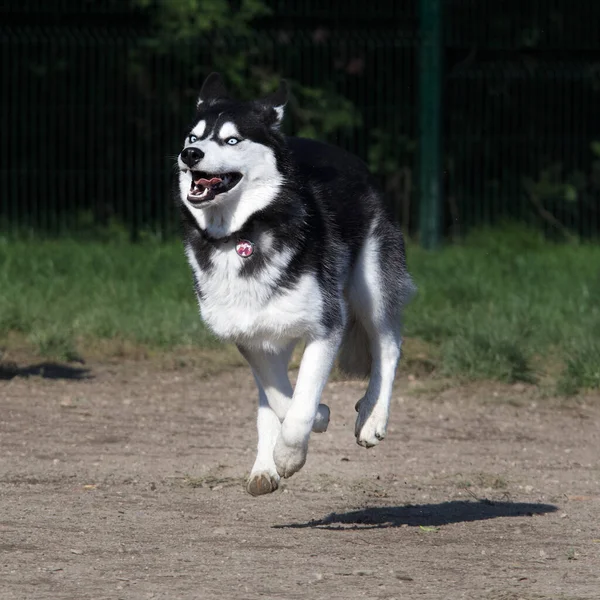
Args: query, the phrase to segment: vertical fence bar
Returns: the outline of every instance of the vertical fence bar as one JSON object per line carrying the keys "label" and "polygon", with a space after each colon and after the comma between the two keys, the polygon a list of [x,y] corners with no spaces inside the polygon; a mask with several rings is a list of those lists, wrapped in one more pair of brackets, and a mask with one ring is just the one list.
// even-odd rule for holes
{"label": "vertical fence bar", "polygon": [[442,206],[441,163],[442,137],[441,132],[442,59],[442,0],[419,0],[420,36],[419,61],[419,114],[420,130],[419,153],[420,213],[420,243],[424,248],[433,249],[440,245],[440,237]]}

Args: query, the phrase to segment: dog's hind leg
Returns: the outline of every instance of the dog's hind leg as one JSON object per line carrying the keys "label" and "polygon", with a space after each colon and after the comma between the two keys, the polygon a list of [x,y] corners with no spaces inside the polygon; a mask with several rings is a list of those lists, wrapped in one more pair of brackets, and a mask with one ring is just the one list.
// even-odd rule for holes
{"label": "dog's hind leg", "polygon": [[[263,350],[238,347],[252,368],[259,393],[259,405],[257,421],[258,439],[257,456],[247,483],[247,491],[254,496],[270,493],[278,488],[279,478],[273,456],[274,447],[281,429],[281,423],[284,419],[290,406],[293,392],[288,376],[288,365],[295,343],[277,352],[267,352]],[[312,431],[322,432],[326,430],[329,420],[329,407],[320,404]]]}
{"label": "dog's hind leg", "polygon": [[355,408],[358,413],[355,426],[355,435],[358,444],[367,448],[375,445],[386,436],[390,405],[396,369],[400,356],[401,341],[399,331],[399,325],[389,323],[380,325],[374,332],[371,344],[372,364],[370,379],[365,396],[358,401]]}
{"label": "dog's hind leg", "polygon": [[[371,360],[370,379],[365,396],[356,404],[357,416],[355,428],[357,444],[367,447],[374,446],[386,436],[393,385],[401,348],[400,318],[403,304],[412,289],[412,283],[405,269],[401,233],[390,225],[376,235],[372,231],[362,250],[350,281],[349,298],[352,312],[369,337]],[[381,257],[382,247],[386,249],[386,257]]]}

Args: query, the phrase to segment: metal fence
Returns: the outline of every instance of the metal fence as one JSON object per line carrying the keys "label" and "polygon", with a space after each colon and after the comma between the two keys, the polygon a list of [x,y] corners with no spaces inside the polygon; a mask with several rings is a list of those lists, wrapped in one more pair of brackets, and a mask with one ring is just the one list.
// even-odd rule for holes
{"label": "metal fence", "polygon": [[[174,161],[190,119],[202,76],[211,70],[215,40],[174,42],[168,46],[153,44],[155,32],[143,12],[125,1],[0,2],[0,230],[63,234],[121,231],[135,239],[146,231],[168,236],[177,230],[177,213],[170,194]],[[474,226],[510,220],[524,221],[563,235],[597,236],[600,228],[600,3],[595,0],[442,0],[441,54],[443,70],[437,83],[441,94],[440,222],[444,235],[457,236]],[[243,61],[241,72],[248,80],[276,72],[296,83],[295,106],[285,126],[288,133],[306,132],[343,146],[363,157],[377,174],[390,205],[408,231],[415,234],[419,228],[419,147],[419,118],[425,98],[419,96],[419,0],[346,2],[329,9],[323,2],[266,2],[272,13],[258,22],[250,33],[219,37],[219,53]],[[302,101],[312,102],[312,114],[301,113]]]}

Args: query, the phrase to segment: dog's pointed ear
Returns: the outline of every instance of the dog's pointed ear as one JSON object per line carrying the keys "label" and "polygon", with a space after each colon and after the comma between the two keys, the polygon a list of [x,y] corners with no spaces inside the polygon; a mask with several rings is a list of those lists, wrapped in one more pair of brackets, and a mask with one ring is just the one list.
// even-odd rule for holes
{"label": "dog's pointed ear", "polygon": [[204,80],[197,103],[197,107],[199,108],[204,104],[211,104],[218,100],[229,98],[229,94],[226,88],[224,81],[219,73],[213,72]]}
{"label": "dog's pointed ear", "polygon": [[288,86],[286,80],[281,80],[278,89],[274,92],[263,98],[259,102],[267,110],[271,111],[272,121],[272,126],[278,128],[283,119],[285,106],[288,100]]}

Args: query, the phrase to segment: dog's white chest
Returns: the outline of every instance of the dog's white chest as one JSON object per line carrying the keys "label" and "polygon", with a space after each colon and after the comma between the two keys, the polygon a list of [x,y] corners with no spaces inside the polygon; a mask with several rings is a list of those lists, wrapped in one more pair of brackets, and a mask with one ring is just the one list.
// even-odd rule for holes
{"label": "dog's white chest", "polygon": [[221,338],[230,340],[261,343],[265,341],[278,342],[302,336],[320,326],[321,306],[321,295],[318,283],[312,274],[304,274],[290,288],[282,289],[278,284],[284,271],[289,265],[291,254],[284,251],[270,257],[266,264],[252,273],[243,273],[244,261],[253,259],[238,255],[233,242],[216,251],[210,257],[214,267],[206,271],[201,268],[192,251],[188,249],[186,253],[200,288],[199,306],[202,318],[214,333]]}

